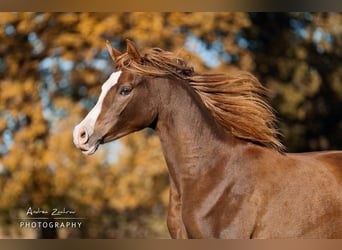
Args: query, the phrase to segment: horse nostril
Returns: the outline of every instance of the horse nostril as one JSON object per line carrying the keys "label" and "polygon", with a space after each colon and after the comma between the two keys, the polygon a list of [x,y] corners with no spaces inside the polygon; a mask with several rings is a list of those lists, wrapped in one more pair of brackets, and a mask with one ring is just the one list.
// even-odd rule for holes
{"label": "horse nostril", "polygon": [[81,134],[81,137],[82,139],[86,137],[86,132],[84,130]]}
{"label": "horse nostril", "polygon": [[80,129],[79,134],[79,139],[78,139],[80,144],[86,144],[88,142],[89,138],[87,130],[84,126],[83,128]]}

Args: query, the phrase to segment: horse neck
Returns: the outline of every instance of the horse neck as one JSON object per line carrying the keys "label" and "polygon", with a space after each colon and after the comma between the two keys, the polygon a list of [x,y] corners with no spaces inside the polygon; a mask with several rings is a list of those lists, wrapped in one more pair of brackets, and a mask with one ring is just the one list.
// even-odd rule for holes
{"label": "horse neck", "polygon": [[[191,87],[188,83],[169,80],[158,84],[160,100],[158,119],[156,130],[160,138],[165,157],[170,173],[171,177],[176,184],[181,177],[187,176],[193,178],[202,173],[204,169],[208,168],[213,160],[211,156],[219,157],[220,152],[225,151],[225,157],[227,157],[228,148],[233,139],[227,131],[216,122],[202,102],[200,98]],[[227,150],[218,150],[223,147]]]}

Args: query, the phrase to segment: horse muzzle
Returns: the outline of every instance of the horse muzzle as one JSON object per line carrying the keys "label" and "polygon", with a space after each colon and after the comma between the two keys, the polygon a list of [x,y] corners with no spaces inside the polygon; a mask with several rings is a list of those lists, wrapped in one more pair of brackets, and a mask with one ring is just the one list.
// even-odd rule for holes
{"label": "horse muzzle", "polygon": [[94,154],[101,143],[101,140],[97,140],[93,143],[90,143],[90,135],[86,127],[85,126],[79,127],[81,126],[77,126],[74,128],[73,135],[73,141],[76,147],[80,149],[81,150],[83,154],[88,155]]}

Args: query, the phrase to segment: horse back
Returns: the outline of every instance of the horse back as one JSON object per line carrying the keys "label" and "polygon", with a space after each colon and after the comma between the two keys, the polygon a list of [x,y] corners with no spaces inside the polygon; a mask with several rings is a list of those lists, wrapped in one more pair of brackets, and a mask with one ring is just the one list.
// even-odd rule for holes
{"label": "horse back", "polygon": [[342,151],[325,151],[321,152],[314,152],[316,155],[317,159],[330,165],[335,166],[342,168]]}
{"label": "horse back", "polygon": [[342,151],[325,151],[323,152],[317,152],[314,156],[318,161],[322,162],[336,179],[336,181],[342,185]]}
{"label": "horse back", "polygon": [[305,161],[309,159],[316,161],[321,165],[325,166],[326,167],[335,175],[340,177],[341,185],[342,183],[342,151],[316,151],[318,152],[314,152],[296,153],[288,154],[288,156]]}

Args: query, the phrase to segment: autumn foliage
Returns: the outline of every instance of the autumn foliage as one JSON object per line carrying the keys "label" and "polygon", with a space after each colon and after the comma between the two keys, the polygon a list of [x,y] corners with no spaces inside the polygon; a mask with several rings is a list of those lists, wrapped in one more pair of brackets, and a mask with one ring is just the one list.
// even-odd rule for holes
{"label": "autumn foliage", "polygon": [[0,13],[0,223],[0,237],[37,237],[37,230],[24,230],[19,228],[17,219],[23,217],[29,206],[47,209],[67,207],[76,211],[79,217],[86,218],[81,229],[59,230],[57,237],[101,237],[105,238],[128,237],[169,237],[166,227],[166,215],[168,203],[168,176],[159,141],[152,130],[145,130],[104,146],[93,156],[87,157],[74,147],[72,140],[72,129],[86,114],[95,102],[100,92],[101,85],[113,69],[113,64],[105,48],[105,42],[108,38],[117,49],[124,50],[126,38],[130,38],[140,47],[159,47],[179,53],[193,64],[196,71],[226,71],[240,69],[253,72],[271,92],[271,103],[278,115],[282,141],[289,151],[306,151],[342,148],[342,39],[342,15],[334,13],[150,13]]}

